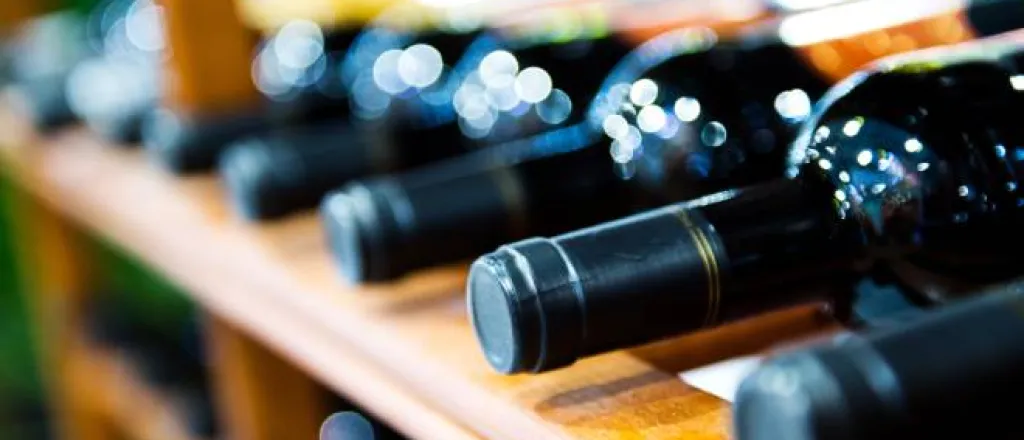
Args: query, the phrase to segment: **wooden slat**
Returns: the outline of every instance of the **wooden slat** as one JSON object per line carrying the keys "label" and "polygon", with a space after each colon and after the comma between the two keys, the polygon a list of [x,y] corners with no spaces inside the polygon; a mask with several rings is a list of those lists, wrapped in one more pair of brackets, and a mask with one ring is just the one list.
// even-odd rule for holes
{"label": "wooden slat", "polygon": [[216,391],[219,413],[226,422],[227,438],[255,440],[272,440],[290,438],[312,439],[317,437],[320,422],[327,416],[321,389],[316,382],[229,324],[210,316],[204,329],[208,339],[213,381]]}
{"label": "wooden slat", "polygon": [[251,78],[251,63],[257,38],[256,33],[244,26],[232,1],[224,0],[159,0],[163,8],[170,55],[167,66],[168,77],[164,98],[165,104],[177,111],[193,114],[207,114],[229,112],[253,106],[258,102],[258,95]]}
{"label": "wooden slat", "polygon": [[[179,180],[147,165],[144,157],[102,144],[82,132],[70,132],[46,144],[4,153],[8,167],[23,170],[22,183],[63,211],[134,252],[188,289],[209,311],[261,341],[374,412],[404,432],[418,438],[461,438],[422,428],[423,420],[453,429],[434,409],[490,439],[533,439],[720,439],[728,437],[729,405],[686,385],[676,377],[680,361],[695,353],[702,363],[733,352],[716,353],[712,344],[755,339],[741,348],[757,352],[776,340],[769,335],[790,336],[818,329],[822,323],[811,311],[799,310],[631,351],[621,351],[588,359],[571,367],[542,375],[505,377],[494,374],[480,354],[465,315],[462,268],[430,270],[389,285],[369,287],[345,286],[332,267],[317,218],[307,215],[263,225],[246,224],[230,214],[217,180],[208,176]],[[381,405],[382,400],[401,398],[424,405],[409,405],[402,414]],[[0,134],[16,123],[0,118]],[[358,368],[346,369],[348,360]]]}

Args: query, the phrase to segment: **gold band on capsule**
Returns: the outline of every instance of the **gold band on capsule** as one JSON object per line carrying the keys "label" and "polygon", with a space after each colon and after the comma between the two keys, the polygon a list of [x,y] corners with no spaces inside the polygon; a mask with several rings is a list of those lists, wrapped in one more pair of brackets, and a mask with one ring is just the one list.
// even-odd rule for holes
{"label": "gold band on capsule", "polygon": [[714,324],[717,320],[719,311],[721,295],[720,274],[717,259],[709,240],[704,231],[695,225],[685,209],[679,209],[675,211],[677,217],[691,235],[703,264],[708,278],[708,301],[707,312],[704,325],[707,326]]}

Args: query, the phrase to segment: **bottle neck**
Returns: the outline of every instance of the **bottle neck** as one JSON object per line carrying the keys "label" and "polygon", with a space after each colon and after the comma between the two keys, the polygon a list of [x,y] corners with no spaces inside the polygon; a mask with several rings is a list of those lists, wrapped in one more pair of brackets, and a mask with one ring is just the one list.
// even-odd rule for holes
{"label": "bottle neck", "polygon": [[819,295],[822,289],[849,280],[839,275],[850,272],[859,249],[847,231],[847,225],[836,216],[831,198],[826,189],[795,179],[778,179],[751,187],[721,193],[683,204],[682,208],[698,212],[709,225],[722,255],[715,255],[728,273],[722,288],[740,303],[733,311],[743,313],[742,302],[764,309],[765,300],[773,298],[791,304],[793,295]]}

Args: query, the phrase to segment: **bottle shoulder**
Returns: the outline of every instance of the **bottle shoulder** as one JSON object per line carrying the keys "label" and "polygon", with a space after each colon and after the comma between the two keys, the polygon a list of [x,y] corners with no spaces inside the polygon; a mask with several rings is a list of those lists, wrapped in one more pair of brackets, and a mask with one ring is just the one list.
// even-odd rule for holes
{"label": "bottle shoulder", "polygon": [[834,188],[833,202],[840,217],[858,220],[869,235],[908,244],[918,243],[927,235],[969,224],[978,225],[1016,216],[1024,200],[1017,192],[1024,171],[1015,148],[1024,142],[1023,131],[1007,120],[1024,109],[1024,96],[1014,83],[1017,72],[1000,62],[972,61],[931,69],[910,68],[871,71],[843,83],[822,101],[790,150],[788,174],[802,179],[821,182]]}

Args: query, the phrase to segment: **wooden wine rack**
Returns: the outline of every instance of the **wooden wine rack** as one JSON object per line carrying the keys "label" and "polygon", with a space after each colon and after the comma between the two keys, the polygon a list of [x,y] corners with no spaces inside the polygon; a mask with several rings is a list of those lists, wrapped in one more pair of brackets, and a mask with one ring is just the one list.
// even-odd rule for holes
{"label": "wooden wine rack", "polygon": [[[797,337],[819,329],[822,323],[810,310],[798,310],[772,315],[709,332],[589,359],[565,369],[541,375],[504,377],[492,372],[479,352],[466,319],[461,267],[434,269],[390,285],[356,287],[345,285],[332,267],[317,219],[311,213],[268,224],[252,225],[233,216],[215,176],[178,178],[148,163],[140,151],[105,144],[83,129],[73,129],[43,140],[30,132],[28,126],[5,107],[0,115],[2,169],[28,194],[35,209],[23,209],[36,233],[23,235],[22,249],[35,249],[39,325],[49,336],[46,349],[54,365],[67,365],[74,350],[75,293],[81,282],[75,255],[76,235],[86,230],[112,240],[179,284],[216,322],[207,328],[217,369],[218,390],[228,404],[229,424],[247,433],[239,439],[281,438],[265,432],[296,432],[299,425],[314,438],[316,426],[300,408],[314,408],[303,400],[304,378],[312,379],[348,397],[411,437],[444,440],[477,438],[524,439],[623,439],[728,438],[729,404],[685,385],[674,373],[716,360],[760,350],[782,339]],[[71,366],[52,376],[71,428],[83,432],[81,412],[64,393],[81,389],[73,380],[88,381]],[[287,360],[274,367],[270,352]]]}
{"label": "wooden wine rack", "polygon": [[[803,309],[774,314],[709,332],[591,358],[564,369],[541,375],[499,376],[490,369],[480,353],[466,318],[462,266],[432,269],[394,283],[362,287],[345,284],[332,265],[318,220],[311,212],[271,223],[249,224],[232,214],[217,176],[176,177],[151,164],[140,150],[107,144],[83,128],[73,128],[42,138],[7,104],[0,104],[0,170],[21,188],[19,236],[25,271],[32,282],[34,316],[42,337],[48,381],[64,432],[85,440],[108,439],[113,425],[142,440],[152,430],[128,412],[139,410],[112,397],[97,399],[118,376],[118,361],[81,343],[77,334],[88,263],[78,251],[82,233],[94,234],[116,243],[177,284],[209,315],[205,333],[211,347],[214,387],[226,438],[265,440],[314,438],[323,414],[311,390],[323,385],[345,396],[410,437],[422,439],[722,439],[730,437],[729,403],[685,385],[675,373],[720,359],[761,350],[783,339],[801,337],[826,325],[812,310]],[[241,106],[251,98],[250,90],[205,90],[218,82],[202,80],[201,71],[237,72],[244,55],[212,56],[204,51],[233,44],[246,51],[245,36],[220,35],[221,44],[204,47],[202,35],[189,35],[186,21],[171,23],[172,51],[189,56],[170,100],[199,111],[209,102],[234,101]],[[209,5],[216,0],[165,0],[172,18],[206,14],[203,23],[238,19],[237,14]],[[164,412],[160,397],[127,380],[129,392]],[[223,32],[241,32],[242,26],[225,26]]]}

